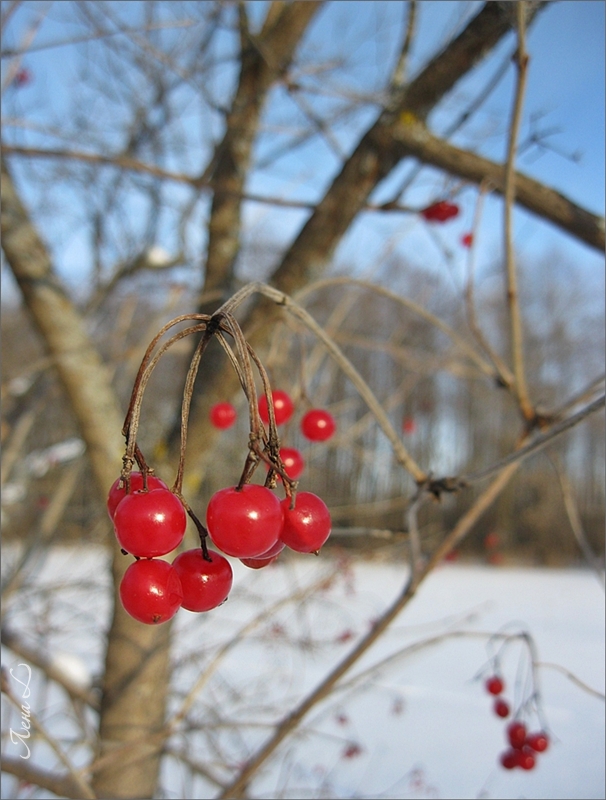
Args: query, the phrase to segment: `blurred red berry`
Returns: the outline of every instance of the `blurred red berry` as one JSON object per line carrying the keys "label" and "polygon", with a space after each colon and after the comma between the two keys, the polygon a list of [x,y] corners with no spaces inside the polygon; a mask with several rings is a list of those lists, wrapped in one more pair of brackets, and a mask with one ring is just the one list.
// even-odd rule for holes
{"label": "blurred red berry", "polygon": [[444,200],[432,204],[421,211],[421,214],[427,222],[443,223],[455,217],[459,214],[459,207],[455,204]]}
{"label": "blurred red berry", "polygon": [[301,421],[301,430],[304,436],[311,441],[326,441],[333,435],[336,429],[336,424],[334,419],[330,413],[322,409],[312,409],[305,414]]}
{"label": "blurred red berry", "polygon": [[[294,412],[294,405],[290,397],[285,391],[279,390],[274,390],[272,396],[276,424],[279,425],[286,423],[292,416]],[[269,416],[267,399],[264,394],[258,401],[258,408],[261,418],[265,424],[269,424]]]}
{"label": "blurred red berry", "polygon": [[543,752],[548,749],[549,739],[547,734],[541,731],[533,734],[529,734],[526,739],[526,744],[533,750],[537,752]]}
{"label": "blurred red berry", "polygon": [[222,402],[214,405],[210,411],[210,420],[214,427],[222,430],[231,427],[237,418],[237,414],[235,409],[229,402]]}
{"label": "blurred red berry", "polygon": [[524,746],[517,751],[517,756],[518,766],[525,770],[530,770],[534,769],[536,762],[535,754],[530,747]]}
{"label": "blurred red berry", "polygon": [[493,675],[487,679],[485,685],[487,690],[490,694],[497,695],[501,694],[504,688],[504,683],[502,679],[497,675]]}
{"label": "blurred red berry", "polygon": [[472,246],[473,242],[473,238],[474,238],[472,233],[465,233],[461,238],[461,243],[463,247],[469,248]]}
{"label": "blurred red berry", "polygon": [[484,539],[484,547],[488,550],[490,550],[498,548],[500,544],[500,538],[497,532],[493,531],[487,534]]}
{"label": "blurred red berry", "polygon": [[346,747],[343,753],[342,757],[349,759],[354,758],[358,756],[362,753],[362,749],[359,744],[355,743],[349,743]]}
{"label": "blurred red berry", "polygon": [[507,735],[509,742],[513,748],[520,748],[525,744],[527,731],[526,730],[526,726],[520,720],[514,720],[507,726]]}
{"label": "blurred red berry", "polygon": [[284,447],[280,449],[280,457],[284,465],[285,471],[288,476],[292,480],[297,480],[303,472],[305,467],[305,462],[300,452],[294,448]]}
{"label": "blurred red berry", "polygon": [[495,700],[493,708],[496,715],[502,718],[509,716],[510,710],[509,704],[506,701],[499,697],[498,696]]}
{"label": "blurred red berry", "polygon": [[25,68],[20,68],[13,79],[13,84],[17,87],[22,87],[28,84],[32,81],[32,75],[30,71]]}
{"label": "blurred red berry", "polygon": [[414,419],[410,417],[406,417],[403,421],[402,426],[403,432],[406,434],[413,434],[416,430],[416,424]]}
{"label": "blurred red berry", "polygon": [[500,762],[502,766],[506,769],[511,770],[518,766],[518,751],[513,749],[509,749],[501,754],[500,758]]}

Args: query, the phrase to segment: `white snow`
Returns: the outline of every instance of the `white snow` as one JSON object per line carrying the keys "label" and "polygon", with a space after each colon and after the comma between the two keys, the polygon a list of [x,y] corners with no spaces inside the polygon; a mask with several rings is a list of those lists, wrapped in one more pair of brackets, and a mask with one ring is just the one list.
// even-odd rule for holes
{"label": "white snow", "polygon": [[[505,568],[451,564],[436,569],[390,628],[342,680],[339,689],[310,711],[297,733],[286,739],[249,786],[250,798],[293,797],[604,798],[604,701],[568,678],[566,671],[595,691],[604,693],[604,592],[593,573],[572,569]],[[251,571],[234,561],[234,588],[227,604],[202,616],[181,610],[175,620],[172,712],[177,711],[196,682],[203,682],[186,719],[191,729],[175,736],[172,743],[226,782],[235,774],[228,768],[244,763],[271,734],[273,724],[297,704],[354,645],[403,587],[406,576],[405,564],[338,560],[322,555],[280,561],[264,570]],[[109,619],[107,556],[95,548],[59,548],[37,563],[28,582],[5,605],[6,625],[60,655],[67,667],[66,654],[89,675],[98,676],[102,670],[103,638]],[[533,676],[528,646],[522,638],[511,638],[500,652],[507,699],[517,708],[537,690],[540,720],[530,702],[527,717],[531,729],[546,725],[552,741],[533,772],[507,771],[498,766],[498,754],[505,749],[504,721],[494,716],[483,682],[492,669],[490,658],[504,646],[504,634],[528,633],[538,662]],[[90,752],[62,690],[46,685],[34,667],[29,702],[50,733],[62,740],[75,764],[84,765]],[[161,772],[164,798],[215,797],[218,787],[169,757]],[[15,757],[21,753],[7,733],[19,725],[19,715],[3,699],[3,753]],[[17,788],[13,777],[2,775],[2,797],[46,797],[47,793]],[[49,749],[34,744],[32,759],[47,768],[57,764]],[[24,660],[3,647],[2,664],[13,669]],[[5,549],[4,574],[18,554]]]}

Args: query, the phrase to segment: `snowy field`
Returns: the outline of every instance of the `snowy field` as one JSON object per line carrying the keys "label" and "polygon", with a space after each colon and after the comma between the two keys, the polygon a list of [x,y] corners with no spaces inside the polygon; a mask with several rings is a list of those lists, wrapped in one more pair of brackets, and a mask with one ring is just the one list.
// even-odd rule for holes
{"label": "snowy field", "polygon": [[[286,739],[249,786],[249,798],[297,797],[336,798],[604,798],[604,701],[594,693],[604,693],[604,591],[595,574],[579,570],[522,569],[447,564],[435,571],[384,635],[321,704],[312,709],[297,732]],[[401,590],[406,576],[404,564],[339,560],[324,555],[289,559],[256,572],[234,563],[234,588],[227,604],[202,616],[181,610],[176,616],[171,714],[192,702],[186,718],[189,731],[174,735],[170,747],[203,764],[217,781],[229,782],[234,767],[245,762],[271,733],[271,726],[298,703],[350,649]],[[109,617],[105,556],[101,550],[63,548],[53,551],[43,562],[29,564],[30,578],[4,606],[6,627],[44,645],[70,675],[84,683],[98,679],[102,664],[102,639]],[[493,669],[495,655],[507,686],[504,693],[515,709],[524,705],[529,728],[546,727],[552,741],[532,772],[503,770],[497,760],[505,748],[504,721],[495,716],[483,682]],[[82,726],[62,690],[45,683],[36,669],[32,672],[30,708],[61,743],[76,767],[86,764],[90,751]],[[169,756],[163,765],[162,798],[216,797],[218,786]],[[19,728],[19,714],[3,699],[3,753],[14,758],[24,752],[20,743],[10,741],[9,728]],[[2,775],[2,798],[50,796]],[[47,745],[35,743],[31,762],[50,768],[59,762]],[[3,647],[2,664],[22,678],[24,660]],[[2,574],[7,575],[18,554],[5,548]],[[18,698],[20,686],[11,676],[13,692]],[[528,640],[534,648],[534,670]]]}

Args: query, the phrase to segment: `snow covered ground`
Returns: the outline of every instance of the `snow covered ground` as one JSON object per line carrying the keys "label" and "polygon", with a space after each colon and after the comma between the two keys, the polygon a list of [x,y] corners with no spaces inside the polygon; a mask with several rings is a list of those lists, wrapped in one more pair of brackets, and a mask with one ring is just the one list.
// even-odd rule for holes
{"label": "snow covered ground", "polygon": [[[604,757],[604,701],[570,678],[570,674],[593,690],[604,693],[604,592],[594,573],[577,570],[527,569],[448,564],[435,571],[387,632],[340,683],[338,690],[309,713],[298,732],[286,740],[249,786],[249,797],[604,798]],[[203,616],[180,610],[175,624],[172,711],[176,713],[198,683],[187,718],[190,730],[173,738],[173,748],[204,764],[217,780],[228,781],[234,766],[244,763],[271,733],[271,725],[302,699],[349,650],[400,591],[407,575],[404,564],[333,559],[323,555],[280,561],[265,570],[251,571],[234,562],[234,589],[227,604]],[[95,549],[60,548],[32,569],[30,581],[5,605],[7,627],[45,644],[83,682],[101,673],[102,637],[108,622],[106,555]],[[533,772],[506,771],[498,765],[498,756],[505,748],[504,721],[495,716],[483,680],[493,670],[495,654],[506,683],[505,695],[515,709],[531,698],[526,708],[529,728],[546,726],[552,741]],[[61,741],[75,764],[84,765],[90,753],[62,690],[46,684],[34,668],[31,685],[30,708]],[[218,787],[172,758],[167,758],[162,776],[164,798],[215,797]],[[24,751],[7,733],[19,725],[18,714],[3,701],[3,754],[16,757]],[[2,775],[2,797],[47,797],[31,787],[17,788],[13,777]],[[49,768],[58,762],[47,746],[33,745],[32,760]],[[23,678],[23,659],[3,647],[2,664]],[[2,570],[6,573],[17,554],[9,552]],[[533,669],[527,641],[535,648]],[[512,636],[525,631],[529,639]]]}

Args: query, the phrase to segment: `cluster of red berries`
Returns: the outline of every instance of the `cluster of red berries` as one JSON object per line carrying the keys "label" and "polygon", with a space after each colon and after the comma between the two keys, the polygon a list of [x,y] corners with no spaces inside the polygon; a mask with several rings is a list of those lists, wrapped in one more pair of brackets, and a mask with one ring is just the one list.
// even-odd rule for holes
{"label": "cluster of red berries", "polygon": [[[331,438],[336,430],[336,424],[332,415],[324,409],[315,408],[306,412],[303,416],[300,423],[301,432],[306,439],[313,442],[324,442]],[[280,426],[290,421],[295,411],[295,406],[288,393],[282,390],[273,390],[272,395],[276,425]],[[301,477],[305,467],[305,460],[298,449],[290,447],[282,447],[279,452],[287,475],[294,481]],[[230,402],[222,402],[214,405],[210,411],[211,422],[217,429],[227,429],[235,423],[238,414]],[[259,414],[265,424],[269,424],[269,415],[267,399],[264,395],[259,399],[258,406]]]}
{"label": "cluster of red berries", "polygon": [[446,200],[442,200],[431,204],[420,212],[423,217],[427,222],[438,223],[442,224],[459,215],[459,206]]}
{"label": "cluster of red berries", "polygon": [[[158,624],[171,619],[181,606],[195,612],[211,610],[226,600],[232,585],[233,575],[230,563],[223,555],[204,546],[178,554],[172,564],[156,558],[171,552],[182,543],[188,518],[180,498],[161,480],[150,474],[144,479],[143,473],[134,471],[130,475],[130,490],[127,494],[122,477],[116,480],[109,491],[107,506],[117,539],[124,552],[132,554],[137,559],[125,572],[119,590],[123,608],[136,619],[146,624]],[[303,553],[317,552],[328,538],[331,528],[330,514],[324,502],[313,493],[303,492],[281,501],[268,487],[252,484],[221,489],[212,496],[207,509],[208,535],[217,548],[227,555],[238,558],[250,568],[260,568],[274,562],[284,547]]]}
{"label": "cluster of red berries", "polygon": [[[506,769],[520,768],[526,770],[532,770],[536,765],[537,754],[547,750],[549,743],[548,735],[543,731],[529,733],[525,724],[520,719],[515,719],[506,727],[506,735],[509,746],[500,756],[500,764]],[[503,718],[509,717],[510,712],[509,703],[501,696],[505,687],[503,679],[497,675],[493,675],[486,680],[485,685],[487,692],[495,697],[493,709],[496,715]]]}

